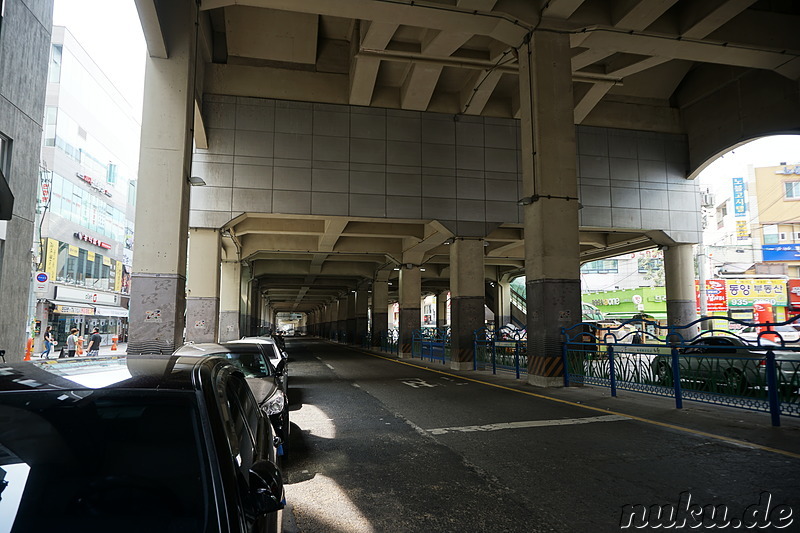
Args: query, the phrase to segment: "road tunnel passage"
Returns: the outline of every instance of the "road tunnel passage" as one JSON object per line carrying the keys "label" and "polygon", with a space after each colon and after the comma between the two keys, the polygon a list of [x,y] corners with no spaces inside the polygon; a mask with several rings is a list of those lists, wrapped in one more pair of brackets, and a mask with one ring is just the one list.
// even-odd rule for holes
{"label": "road tunnel passage", "polygon": [[[285,469],[288,493],[302,531],[347,530],[344,516],[324,517],[330,485],[335,483],[337,498],[347,498],[347,508],[357,510],[354,520],[370,531],[396,530],[411,531],[550,531],[607,530],[618,527],[622,506],[665,504],[678,501],[679,495],[688,491],[702,504],[725,504],[736,514],[758,501],[761,491],[770,491],[775,502],[798,506],[798,494],[793,482],[800,473],[800,459],[635,420],[612,418],[584,408],[486,385],[455,374],[432,373],[429,369],[372,357],[349,348],[305,338],[288,343],[293,365],[293,386],[302,392],[303,406],[291,414],[299,430],[292,434],[304,442]],[[503,427],[494,431],[463,431],[458,428]],[[787,438],[797,433],[785,428]]]}

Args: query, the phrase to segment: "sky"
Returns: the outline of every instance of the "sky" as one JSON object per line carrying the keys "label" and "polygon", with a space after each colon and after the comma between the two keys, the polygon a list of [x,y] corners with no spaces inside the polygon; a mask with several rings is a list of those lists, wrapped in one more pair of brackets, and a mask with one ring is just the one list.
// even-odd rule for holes
{"label": "sky", "polygon": [[135,110],[139,119],[141,115],[146,47],[137,11],[133,0],[54,0],[54,25],[65,26]]}
{"label": "sky", "polygon": [[697,179],[701,183],[720,178],[747,177],[747,165],[752,164],[755,168],[773,166],[783,163],[790,164],[800,164],[800,135],[780,135],[757,139],[726,153],[712,163],[698,175]]}

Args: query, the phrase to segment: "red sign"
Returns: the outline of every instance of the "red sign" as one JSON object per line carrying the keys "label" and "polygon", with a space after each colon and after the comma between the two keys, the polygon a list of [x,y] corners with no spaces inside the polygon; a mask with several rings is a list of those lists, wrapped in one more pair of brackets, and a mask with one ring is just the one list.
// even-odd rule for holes
{"label": "red sign", "polygon": [[97,246],[104,249],[111,249],[111,244],[104,242],[80,232],[77,232],[73,234],[75,238],[88,242]]}
{"label": "red sign", "polygon": [[789,304],[790,307],[800,307],[800,279],[789,279],[787,285]]}
{"label": "red sign", "polygon": [[43,182],[41,186],[42,188],[42,204],[46,204],[49,202],[50,198],[50,183],[46,182]]}
{"label": "red sign", "polygon": [[[715,279],[706,280],[706,294],[707,308],[708,312],[724,311],[728,311],[726,284],[725,280]],[[699,281],[696,280],[695,283],[697,310],[700,311],[700,300]]]}

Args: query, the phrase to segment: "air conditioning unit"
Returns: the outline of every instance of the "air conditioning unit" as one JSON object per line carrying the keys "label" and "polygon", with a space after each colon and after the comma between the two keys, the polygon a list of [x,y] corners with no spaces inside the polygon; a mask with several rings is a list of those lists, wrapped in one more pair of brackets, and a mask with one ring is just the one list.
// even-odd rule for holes
{"label": "air conditioning unit", "polygon": [[708,192],[703,192],[705,193],[701,193],[701,201],[702,207],[714,207],[715,203],[714,202],[714,196],[712,193]]}

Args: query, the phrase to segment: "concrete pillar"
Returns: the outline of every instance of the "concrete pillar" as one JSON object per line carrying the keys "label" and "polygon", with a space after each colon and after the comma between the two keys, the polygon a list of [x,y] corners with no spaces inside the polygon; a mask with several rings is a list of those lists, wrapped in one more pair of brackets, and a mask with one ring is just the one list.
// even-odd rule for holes
{"label": "concrete pillar", "polygon": [[239,322],[241,270],[240,265],[238,261],[223,261],[220,268],[220,302],[219,325],[219,341],[223,342],[238,339],[240,336],[240,327]]}
{"label": "concrete pillar", "polygon": [[345,323],[345,330],[347,334],[347,341],[350,343],[357,343],[356,332],[356,316],[357,292],[349,292],[346,297],[346,303],[347,307]]}
{"label": "concrete pillar", "polygon": [[[699,319],[696,309],[695,278],[693,244],[682,244],[664,248],[665,283],[668,326],[682,326]],[[690,328],[677,330],[687,341],[699,334],[699,323]]]}
{"label": "concrete pillar", "polygon": [[389,316],[388,309],[388,280],[380,279],[373,280],[372,305],[372,345],[378,348],[381,344],[381,337],[386,335],[389,328],[388,325]]}
{"label": "concrete pillar", "polygon": [[473,368],[473,332],[484,326],[485,318],[484,241],[480,239],[471,239],[457,238],[450,248],[450,280],[451,294],[450,298],[451,318],[451,368],[455,370],[466,370]]}
{"label": "concrete pillar", "polygon": [[418,266],[413,265],[409,269],[405,265],[400,269],[399,282],[399,357],[411,357],[413,331],[421,329],[421,272]]}
{"label": "concrete pillar", "polygon": [[248,263],[242,263],[240,271],[239,300],[239,326],[241,335],[248,335],[251,321],[250,317],[252,306],[251,297],[252,295],[251,286],[253,282],[252,277],[252,270]]}
{"label": "concrete pillar", "polygon": [[512,322],[511,307],[511,285],[510,281],[498,281],[496,286],[498,302],[498,308],[496,320],[496,326],[498,329]]}
{"label": "concrete pillar", "polygon": [[204,229],[192,228],[189,232],[189,252],[186,308],[186,341],[198,343],[205,342],[217,342],[219,332],[218,328],[220,307],[220,281],[221,239],[220,232],[216,229]]}
{"label": "concrete pillar", "polygon": [[337,303],[337,307],[336,330],[339,334],[340,339],[341,341],[342,334],[347,332],[348,303],[348,295],[343,295],[345,296],[340,297]]}
{"label": "concrete pillar", "polygon": [[353,342],[360,345],[367,335],[369,326],[368,321],[369,297],[368,291],[363,289],[357,291],[355,295],[355,326]]}
{"label": "concrete pillar", "polygon": [[575,129],[573,118],[572,80],[569,35],[551,32],[534,32],[529,43],[519,48],[523,197],[526,262],[528,354],[528,383],[538,386],[563,386],[563,366],[560,347],[560,328],[581,321],[581,310],[579,265],[579,237]]}
{"label": "concrete pillar", "polygon": [[448,290],[444,290],[437,293],[436,298],[436,328],[443,328],[448,325],[447,320],[447,310]]}
{"label": "concrete pillar", "polygon": [[199,5],[190,0],[177,0],[163,5],[158,14],[170,29],[167,59],[146,56],[145,81],[136,207],[136,235],[130,301],[128,354],[172,353],[183,341],[185,303],[189,189],[188,179],[190,174],[196,69],[196,35],[195,22]]}

